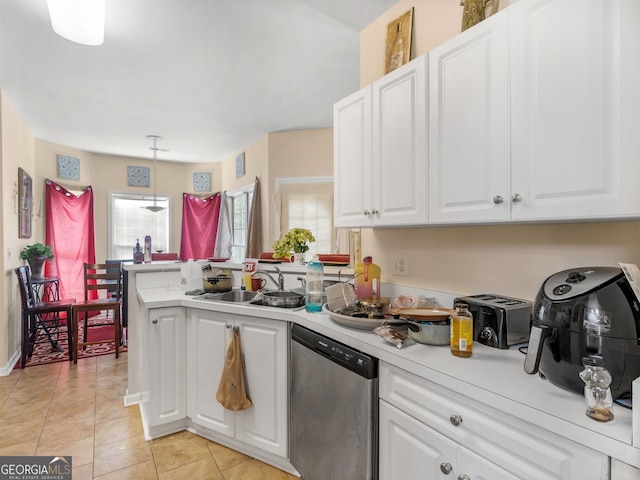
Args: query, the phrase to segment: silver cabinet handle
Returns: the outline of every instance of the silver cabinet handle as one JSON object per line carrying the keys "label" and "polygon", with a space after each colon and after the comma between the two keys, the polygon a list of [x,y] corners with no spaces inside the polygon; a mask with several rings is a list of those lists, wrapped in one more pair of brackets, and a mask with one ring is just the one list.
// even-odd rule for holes
{"label": "silver cabinet handle", "polygon": [[516,193],[512,195],[512,199],[511,197],[513,203],[518,203],[522,201],[523,199],[523,198],[520,194]]}
{"label": "silver cabinet handle", "polygon": [[440,465],[440,469],[442,473],[446,475],[450,474],[453,468],[451,464],[447,462],[448,463],[443,463]]}
{"label": "silver cabinet handle", "polygon": [[378,210],[374,208],[375,209],[372,209],[371,213],[374,215],[379,213],[379,211]]}
{"label": "silver cabinet handle", "polygon": [[365,209],[363,213],[367,216],[371,214],[371,212],[367,209]]}
{"label": "silver cabinet handle", "polygon": [[153,319],[152,321],[152,325],[153,323],[154,325],[158,323],[158,320],[157,319]]}
{"label": "silver cabinet handle", "polygon": [[463,418],[459,415],[452,415],[450,418],[450,420],[451,424],[457,427],[458,426],[463,422]]}
{"label": "silver cabinet handle", "polygon": [[232,324],[228,323],[226,325],[227,330],[228,329],[232,328]]}
{"label": "silver cabinet handle", "polygon": [[502,204],[504,201],[503,197],[499,195],[497,195],[493,197],[493,203],[496,205]]}
{"label": "silver cabinet handle", "polygon": [[458,480],[471,480],[471,477],[469,475],[465,474],[462,474],[458,476]]}

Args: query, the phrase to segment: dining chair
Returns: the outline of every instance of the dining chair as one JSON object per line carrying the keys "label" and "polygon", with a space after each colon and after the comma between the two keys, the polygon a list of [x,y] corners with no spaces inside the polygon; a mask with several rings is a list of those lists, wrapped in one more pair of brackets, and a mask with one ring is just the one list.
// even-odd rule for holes
{"label": "dining chair", "polygon": [[[32,355],[34,347],[37,343],[50,342],[55,350],[62,351],[58,341],[62,329],[66,329],[69,360],[73,360],[73,331],[70,325],[72,314],[72,306],[76,299],[67,299],[48,301],[44,300],[38,301],[33,290],[30,268],[28,264],[14,269],[17,275],[22,307],[22,340],[20,366],[21,369],[25,368],[27,360]],[[62,313],[66,314],[63,319]]]}
{"label": "dining chair", "polygon": [[[80,348],[84,349],[89,345],[108,343],[114,343],[116,357],[118,359],[121,334],[122,290],[122,263],[114,263],[94,264],[84,263],[84,302],[72,305],[73,345],[73,363],[77,364]],[[90,329],[112,325],[114,334],[112,338],[91,339],[89,333]],[[79,333],[79,323],[81,314],[84,328],[81,340]],[[97,315],[104,311],[113,311],[113,317]]]}

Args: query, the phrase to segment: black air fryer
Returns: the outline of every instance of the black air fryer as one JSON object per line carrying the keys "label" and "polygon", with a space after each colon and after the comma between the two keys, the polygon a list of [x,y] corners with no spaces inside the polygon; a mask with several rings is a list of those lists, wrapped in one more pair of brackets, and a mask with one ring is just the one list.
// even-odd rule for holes
{"label": "black air fryer", "polygon": [[542,285],[534,303],[530,340],[524,367],[526,372],[532,374],[539,370],[549,381],[560,387],[582,393],[585,385],[577,374],[584,369],[583,359],[604,359],[604,366],[612,375],[611,391],[614,399],[631,395],[631,382],[640,376],[640,307],[629,283],[621,269],[610,267],[587,267],[563,271],[550,276]]}

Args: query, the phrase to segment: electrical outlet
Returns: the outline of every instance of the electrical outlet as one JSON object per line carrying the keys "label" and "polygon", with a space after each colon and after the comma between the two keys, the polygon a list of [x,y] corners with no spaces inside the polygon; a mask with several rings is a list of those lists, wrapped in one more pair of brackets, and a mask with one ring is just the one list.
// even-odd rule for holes
{"label": "electrical outlet", "polygon": [[409,272],[408,271],[408,261],[406,255],[392,255],[392,274],[402,276],[408,276]]}

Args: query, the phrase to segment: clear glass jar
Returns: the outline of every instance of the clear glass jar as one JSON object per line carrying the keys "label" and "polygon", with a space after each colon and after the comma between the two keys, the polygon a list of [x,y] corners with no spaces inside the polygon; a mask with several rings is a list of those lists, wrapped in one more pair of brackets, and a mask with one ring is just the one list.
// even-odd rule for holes
{"label": "clear glass jar", "polygon": [[455,306],[454,311],[450,318],[450,348],[453,355],[461,357],[469,357],[472,355],[473,333],[473,318],[468,309],[468,305],[460,303]]}
{"label": "clear glass jar", "polygon": [[607,422],[614,419],[613,408],[613,401],[611,391],[609,387],[612,380],[610,373],[604,367],[604,359],[599,356],[583,357],[582,363],[585,368],[579,375],[585,384],[584,391],[585,400],[587,405],[586,415],[594,420],[602,422]]}
{"label": "clear glass jar", "polygon": [[305,308],[307,312],[321,312],[324,299],[323,263],[319,261],[316,256],[313,261],[308,262],[306,274],[306,289]]}

